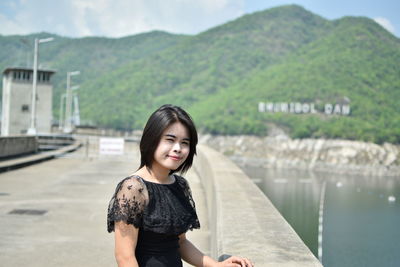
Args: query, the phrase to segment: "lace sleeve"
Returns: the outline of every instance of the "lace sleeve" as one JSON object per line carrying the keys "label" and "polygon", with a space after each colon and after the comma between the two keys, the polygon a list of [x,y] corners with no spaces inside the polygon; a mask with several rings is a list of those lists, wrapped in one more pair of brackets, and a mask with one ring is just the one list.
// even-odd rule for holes
{"label": "lace sleeve", "polygon": [[128,224],[133,225],[138,228],[141,226],[142,221],[142,217],[144,209],[148,202],[148,193],[145,185],[143,181],[138,177],[133,176],[124,179],[117,185],[116,190],[110,202],[108,207],[107,224],[107,228],[108,232],[114,231],[116,221],[124,221]]}

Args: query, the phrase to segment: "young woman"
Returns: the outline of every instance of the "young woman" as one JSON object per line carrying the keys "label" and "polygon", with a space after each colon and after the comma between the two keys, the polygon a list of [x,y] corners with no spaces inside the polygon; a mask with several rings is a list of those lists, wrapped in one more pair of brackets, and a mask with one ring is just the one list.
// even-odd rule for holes
{"label": "young woman", "polygon": [[200,251],[187,239],[185,233],[189,230],[200,228],[200,224],[196,213],[195,206],[188,183],[184,178],[174,173],[184,173],[191,167],[196,150],[197,140],[197,132],[194,124],[189,115],[182,109],[176,106],[164,105],[154,112],[150,117],[144,129],[140,144],[141,162],[139,169],[132,175],[124,179],[117,185],[116,190],[109,204],[107,223],[109,232],[115,231],[115,256],[119,267],[137,267],[175,267],[182,266],[182,259],[195,266],[252,266],[251,262],[247,259],[234,256],[222,262],[217,262]]}

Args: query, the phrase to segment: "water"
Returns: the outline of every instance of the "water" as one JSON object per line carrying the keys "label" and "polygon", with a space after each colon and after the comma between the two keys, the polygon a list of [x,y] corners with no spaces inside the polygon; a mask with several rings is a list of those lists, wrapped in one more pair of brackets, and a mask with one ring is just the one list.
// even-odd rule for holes
{"label": "water", "polygon": [[[295,230],[317,258],[318,256],[318,231],[320,203],[323,199],[322,264],[326,267],[353,267],[400,266],[400,177],[367,177],[350,175],[319,173],[294,170],[272,170],[247,166],[243,169],[256,183]],[[321,197],[321,192],[325,185],[325,195]]]}

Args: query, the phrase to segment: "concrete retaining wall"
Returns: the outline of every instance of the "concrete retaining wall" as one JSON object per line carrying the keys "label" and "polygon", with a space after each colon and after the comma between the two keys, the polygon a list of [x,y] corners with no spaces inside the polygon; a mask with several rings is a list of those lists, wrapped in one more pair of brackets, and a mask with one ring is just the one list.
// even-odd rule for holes
{"label": "concrete retaining wall", "polygon": [[400,172],[400,146],[387,143],[380,145],[359,141],[323,139],[292,139],[283,136],[273,137],[269,136],[265,137],[251,136],[218,136],[204,135],[200,140],[227,156],[240,166],[249,165],[267,168],[276,168],[312,170],[342,174],[350,174],[370,176],[399,176]]}
{"label": "concrete retaining wall", "polygon": [[12,157],[15,156],[33,153],[37,152],[38,148],[38,144],[37,139],[35,136],[8,136],[6,137],[0,137],[0,158]]}
{"label": "concrete retaining wall", "polygon": [[269,266],[288,267],[322,266],[294,231],[259,188],[234,164],[220,153],[204,145],[199,145],[197,155],[194,166],[203,184],[206,196],[211,238],[211,255],[214,259],[224,254],[244,256],[249,258],[259,267]]}

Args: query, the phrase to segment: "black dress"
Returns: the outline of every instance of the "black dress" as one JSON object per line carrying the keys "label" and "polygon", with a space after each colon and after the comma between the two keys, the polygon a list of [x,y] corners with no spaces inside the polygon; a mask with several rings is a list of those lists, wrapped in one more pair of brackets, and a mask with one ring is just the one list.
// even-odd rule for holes
{"label": "black dress", "polygon": [[137,227],[139,231],[135,254],[140,267],[146,266],[149,267],[182,267],[181,257],[179,253],[179,235],[195,228],[200,228],[199,220],[196,213],[195,206],[188,183],[183,177],[174,174],[175,180],[172,184],[160,184],[149,182],[137,175],[133,175],[124,179],[117,185],[116,190],[109,204],[107,220],[107,228],[108,232],[114,231],[114,225],[115,221],[124,221]]}

